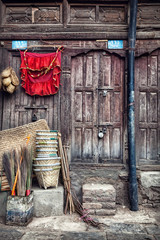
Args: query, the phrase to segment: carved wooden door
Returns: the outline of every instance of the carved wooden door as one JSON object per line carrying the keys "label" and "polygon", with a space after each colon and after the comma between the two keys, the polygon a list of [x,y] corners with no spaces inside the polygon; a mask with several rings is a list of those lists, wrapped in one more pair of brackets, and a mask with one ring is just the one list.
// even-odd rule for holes
{"label": "carved wooden door", "polygon": [[[46,120],[48,124],[51,129],[58,129],[59,127],[58,114],[59,116],[59,93],[54,96],[46,96],[42,97],[36,96],[31,96],[25,93],[24,89],[20,86],[18,86],[17,90],[12,94],[3,93],[3,96],[1,96],[2,100],[1,108],[3,113],[1,119],[1,128],[2,130],[11,128],[15,127],[32,122],[33,121],[41,119],[46,119]],[[8,66],[12,66],[16,73],[20,80],[21,79],[20,74],[20,62],[21,64],[20,56],[18,52],[9,52],[5,50],[6,53],[5,58],[5,66],[3,66],[3,69]]]}
{"label": "carved wooden door", "polygon": [[159,73],[160,65],[160,50],[158,50],[149,55],[140,56],[142,57],[137,58],[135,68],[136,66],[136,76],[135,74],[136,82],[136,102],[137,110],[136,108],[137,124],[136,123],[137,128],[136,136],[137,142],[137,163],[150,165],[151,164],[160,164],[160,71]]}
{"label": "carved wooden door", "polygon": [[86,54],[79,55],[73,58],[72,59],[71,75],[72,93],[72,161],[76,162],[103,163],[112,162],[121,163],[123,156],[123,107],[124,103],[123,100],[124,66],[124,60],[118,56],[112,55],[102,51],[93,51]]}

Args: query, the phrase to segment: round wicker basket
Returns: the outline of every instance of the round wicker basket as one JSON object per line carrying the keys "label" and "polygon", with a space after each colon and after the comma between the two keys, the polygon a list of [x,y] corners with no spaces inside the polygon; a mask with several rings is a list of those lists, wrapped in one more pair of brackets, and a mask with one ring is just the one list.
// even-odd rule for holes
{"label": "round wicker basket", "polygon": [[33,164],[34,169],[53,169],[53,171],[56,166],[58,166],[59,168],[60,164],[61,163],[54,163],[50,164]]}
{"label": "round wicker basket", "polygon": [[40,157],[42,158],[38,157],[40,158],[34,158],[33,160],[35,165],[36,164],[51,164],[60,163],[61,158],[59,157],[47,157],[49,158]]}
{"label": "round wicker basket", "polygon": [[44,187],[46,189],[49,187],[57,187],[58,183],[60,168],[60,166],[56,166],[53,170],[53,168],[47,169],[46,168],[40,169],[34,169],[34,171],[36,175],[38,182],[40,186],[40,187]]}

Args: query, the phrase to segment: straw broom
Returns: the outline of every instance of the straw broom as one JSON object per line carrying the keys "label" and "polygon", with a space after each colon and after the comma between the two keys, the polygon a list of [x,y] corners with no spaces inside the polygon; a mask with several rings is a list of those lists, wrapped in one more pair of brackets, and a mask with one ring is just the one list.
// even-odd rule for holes
{"label": "straw broom", "polygon": [[29,151],[28,147],[26,150],[27,152],[26,157],[27,171],[27,176],[26,191],[26,196],[29,196],[30,195],[31,181],[32,167],[32,151],[33,150]]}
{"label": "straw broom", "polygon": [[20,150],[16,149],[14,149],[13,152],[14,161],[15,165],[15,175],[18,171],[17,180],[17,196],[20,196],[21,188],[21,178],[20,163],[21,154]]}
{"label": "straw broom", "polygon": [[27,165],[26,161],[28,160],[26,160],[28,157],[27,146],[26,148],[25,146],[21,148],[21,152],[23,161],[22,161],[20,170],[21,172],[21,191],[20,196],[25,196],[26,190],[27,173]]}
{"label": "straw broom", "polygon": [[10,187],[10,189],[12,189],[14,181],[14,162],[10,152],[6,152],[3,154],[2,161],[4,170]]}
{"label": "straw broom", "polygon": [[13,186],[15,177],[14,164],[13,151],[10,152],[10,156],[11,170],[11,176],[12,188]]}
{"label": "straw broom", "polygon": [[[19,168],[16,173],[16,174],[13,186],[12,191],[12,196],[14,193],[17,182],[18,177],[18,173],[20,170]],[[29,135],[25,138],[27,139],[26,144],[27,146],[30,140],[30,135]],[[21,166],[21,165],[23,158],[22,154],[21,154],[19,166]]]}

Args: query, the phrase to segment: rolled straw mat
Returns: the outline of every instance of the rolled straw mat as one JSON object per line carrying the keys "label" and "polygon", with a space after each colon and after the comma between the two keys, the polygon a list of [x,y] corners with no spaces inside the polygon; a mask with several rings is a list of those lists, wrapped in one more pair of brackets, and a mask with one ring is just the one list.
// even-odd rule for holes
{"label": "rolled straw mat", "polygon": [[32,146],[33,152],[35,156],[36,140],[35,142],[36,136],[36,130],[49,130],[49,127],[46,121],[47,120],[42,119],[35,122],[23,125],[18,127],[0,131],[0,172],[2,169],[2,158],[3,154],[5,151],[9,151],[13,148],[16,148],[23,144],[25,144],[27,140],[26,139],[30,134],[29,146]]}

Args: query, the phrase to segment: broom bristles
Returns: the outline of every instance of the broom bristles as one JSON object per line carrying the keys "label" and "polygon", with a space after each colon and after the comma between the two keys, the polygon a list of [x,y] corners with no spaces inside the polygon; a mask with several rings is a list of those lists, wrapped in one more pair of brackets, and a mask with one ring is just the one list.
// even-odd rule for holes
{"label": "broom bristles", "polygon": [[19,149],[14,149],[13,152],[14,161],[15,165],[15,176],[18,170],[17,185],[17,194],[19,197],[21,190],[21,179],[20,164],[20,157],[21,159],[20,151],[17,150]]}
{"label": "broom bristles", "polygon": [[27,156],[27,149],[25,146],[21,148],[22,159],[21,168],[21,191],[22,189],[21,194],[21,196],[25,196],[26,188],[27,172],[27,166],[26,162]]}
{"label": "broom bristles", "polygon": [[14,170],[15,166],[14,162],[13,149],[10,154],[10,158],[11,170],[11,184],[13,189],[13,187],[15,176],[15,168]]}
{"label": "broom bristles", "polygon": [[30,151],[27,147],[26,149],[26,156],[27,170],[27,179],[26,190],[30,190],[31,184],[31,179],[32,165],[32,151]]}
{"label": "broom bristles", "polygon": [[3,165],[4,170],[10,187],[12,190],[12,179],[11,172],[12,174],[11,168],[10,157],[10,153],[9,152],[5,152],[3,155],[2,159]]}

